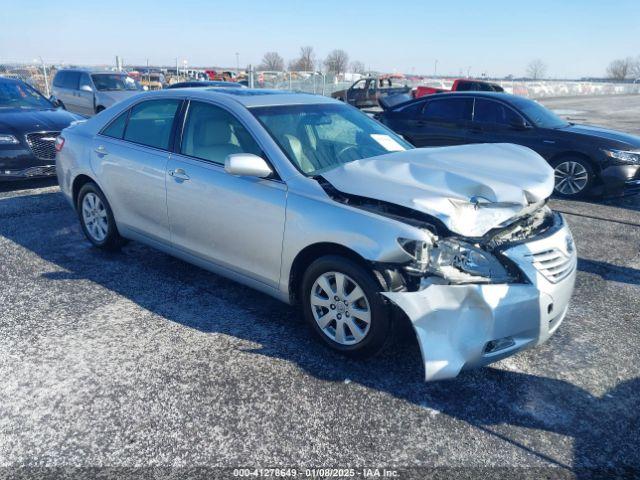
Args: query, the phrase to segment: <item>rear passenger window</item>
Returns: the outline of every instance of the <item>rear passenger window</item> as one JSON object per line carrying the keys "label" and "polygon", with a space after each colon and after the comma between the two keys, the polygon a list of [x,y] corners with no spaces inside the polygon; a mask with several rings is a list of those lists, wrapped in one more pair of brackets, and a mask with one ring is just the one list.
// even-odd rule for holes
{"label": "rear passenger window", "polygon": [[101,134],[113,138],[122,139],[123,137],[127,121],[127,117],[129,112],[128,110],[121,114],[106,127],[102,130]]}
{"label": "rear passenger window", "polygon": [[423,114],[425,119],[429,120],[445,122],[454,122],[472,119],[471,118],[471,108],[472,100],[465,98],[448,98],[450,99],[432,100],[428,102]]}
{"label": "rear passenger window", "polygon": [[79,72],[66,72],[64,78],[62,87],[64,88],[76,90],[79,88],[79,84],[80,74]]}
{"label": "rear passenger window", "polygon": [[130,114],[124,137],[125,140],[151,147],[167,150],[169,146],[172,127],[174,118],[181,100],[167,99],[165,100],[154,100],[143,102],[133,107]]}
{"label": "rear passenger window", "polygon": [[65,78],[67,73],[63,71],[59,71],[56,75],[54,79],[53,84],[55,87],[64,87]]}

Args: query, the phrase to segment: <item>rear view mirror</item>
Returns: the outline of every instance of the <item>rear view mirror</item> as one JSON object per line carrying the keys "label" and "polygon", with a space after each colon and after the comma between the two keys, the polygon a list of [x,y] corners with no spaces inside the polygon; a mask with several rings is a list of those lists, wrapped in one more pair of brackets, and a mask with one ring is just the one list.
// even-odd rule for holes
{"label": "rear view mirror", "polygon": [[93,92],[93,90],[91,86],[87,85],[82,85],[81,87],[80,85],[80,90],[86,92]]}
{"label": "rear view mirror", "polygon": [[246,153],[228,155],[225,160],[225,171],[230,174],[241,176],[248,176],[262,178],[269,177],[273,172],[271,168],[265,160],[257,155]]}

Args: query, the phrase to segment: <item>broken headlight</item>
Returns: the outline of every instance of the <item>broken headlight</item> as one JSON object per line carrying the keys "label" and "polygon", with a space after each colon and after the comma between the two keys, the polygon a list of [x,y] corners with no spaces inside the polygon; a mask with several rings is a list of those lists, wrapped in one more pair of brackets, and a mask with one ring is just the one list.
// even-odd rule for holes
{"label": "broken headlight", "polygon": [[512,281],[513,277],[494,255],[480,248],[468,243],[453,239],[440,240],[432,245],[426,242],[404,239],[399,239],[400,244],[404,250],[412,256],[415,260],[407,269],[409,273],[424,275],[430,273],[441,277],[453,283],[502,283]]}

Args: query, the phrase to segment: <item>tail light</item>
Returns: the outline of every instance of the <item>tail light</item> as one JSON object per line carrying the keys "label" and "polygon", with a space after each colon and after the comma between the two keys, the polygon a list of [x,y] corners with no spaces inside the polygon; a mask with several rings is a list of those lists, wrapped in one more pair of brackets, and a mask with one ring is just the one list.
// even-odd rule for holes
{"label": "tail light", "polygon": [[64,146],[65,140],[63,137],[59,136],[56,139],[55,144],[55,148],[56,152],[60,152]]}

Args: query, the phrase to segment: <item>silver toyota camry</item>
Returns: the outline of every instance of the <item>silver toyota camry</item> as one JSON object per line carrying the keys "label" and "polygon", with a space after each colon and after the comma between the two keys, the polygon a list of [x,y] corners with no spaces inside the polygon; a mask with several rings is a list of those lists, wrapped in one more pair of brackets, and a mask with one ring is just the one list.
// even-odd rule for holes
{"label": "silver toyota camry", "polygon": [[385,346],[398,319],[410,320],[422,352],[427,381],[454,377],[464,368],[487,364],[545,341],[558,328],[566,314],[575,279],[576,253],[572,236],[562,217],[545,206],[554,186],[553,171],[541,157],[527,148],[508,144],[473,145],[417,150],[380,124],[349,105],[321,96],[248,89],[180,89],[142,94],[122,102],[87,121],[65,129],[57,141],[57,174],[62,191],[77,213],[85,235],[94,246],[108,250],[118,249],[126,239],[139,241],[300,307],[317,338],[340,353],[357,356],[373,355]]}

